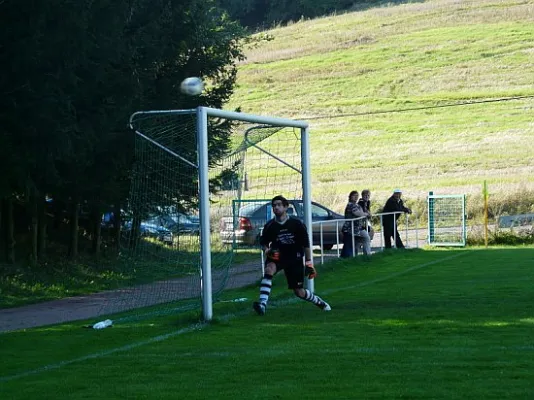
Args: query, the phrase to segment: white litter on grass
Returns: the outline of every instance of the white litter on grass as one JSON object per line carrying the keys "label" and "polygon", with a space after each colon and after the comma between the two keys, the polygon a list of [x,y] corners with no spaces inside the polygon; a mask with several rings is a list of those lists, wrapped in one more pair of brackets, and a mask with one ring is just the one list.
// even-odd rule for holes
{"label": "white litter on grass", "polygon": [[248,300],[249,299],[242,297],[244,298],[238,298],[230,300],[223,300],[219,301],[222,303],[229,302],[244,302]]}
{"label": "white litter on grass", "polygon": [[103,329],[113,325],[113,321],[109,319],[106,319],[106,320],[95,323],[92,327],[94,329]]}

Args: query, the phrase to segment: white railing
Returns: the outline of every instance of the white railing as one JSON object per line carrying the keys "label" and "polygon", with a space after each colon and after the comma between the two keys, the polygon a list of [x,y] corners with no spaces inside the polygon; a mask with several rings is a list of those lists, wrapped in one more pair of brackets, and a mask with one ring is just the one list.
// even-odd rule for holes
{"label": "white railing", "polygon": [[[380,217],[380,232],[378,232],[379,240],[379,246],[372,246],[375,248],[384,249],[383,224],[383,217],[389,215],[405,214],[404,239],[405,246],[419,248],[419,239],[418,218],[414,216],[410,220],[410,214],[398,211],[397,212],[379,213],[375,214],[371,217]],[[358,218],[346,219],[336,219],[336,243],[337,257],[340,258],[340,245],[343,241],[340,241],[341,227],[347,221],[351,221],[352,232],[354,229],[354,221],[365,220],[366,225],[368,222],[367,217],[356,217]],[[323,225],[326,223],[331,224],[334,220],[314,221],[311,225],[320,225],[319,232],[320,237],[319,241],[320,251],[320,256],[321,264],[323,264],[325,256],[324,249],[324,244]],[[397,218],[394,217],[393,245],[396,246]],[[353,257],[357,250],[355,246],[356,242],[354,234],[352,237],[352,245]],[[409,231],[414,231],[415,238],[410,240]],[[376,240],[373,240],[374,244],[376,244]],[[376,233],[374,237],[376,238]]]}
{"label": "white railing", "polygon": [[[324,245],[323,224],[327,223],[331,224],[334,220],[336,224],[336,243],[337,257],[340,258],[340,235],[342,226],[348,221],[351,222],[351,232],[354,232],[354,222],[362,220],[367,226],[367,217],[363,216],[363,217],[352,218],[346,219],[338,219],[332,220],[318,221],[312,222],[312,226],[315,225],[319,225],[319,231],[321,255],[321,264],[325,263],[324,262]],[[354,233],[352,236],[352,248],[353,256],[355,256],[356,249],[355,245],[356,241]]]}
{"label": "white railing", "polygon": [[[374,239],[371,244],[374,249],[378,248],[382,251],[384,249],[383,224],[383,217],[388,215],[405,214],[404,239],[405,246],[419,248],[419,237],[418,218],[414,216],[410,220],[410,215],[403,212],[391,212],[387,213],[379,213],[371,215],[373,218],[378,217],[380,218],[380,232],[375,232],[375,239],[379,235],[379,246],[373,246],[377,242]],[[330,224],[335,221],[336,227],[336,254],[339,259],[341,253],[340,248],[342,241],[340,238],[342,225],[347,221],[351,221],[351,229],[354,233],[354,222],[357,221],[364,220],[366,226],[368,222],[367,217],[357,217],[358,218],[328,220],[312,222],[312,225],[319,225],[319,244],[314,244],[320,246],[320,263],[323,264],[325,256],[324,249],[324,244],[323,225],[326,223]],[[355,256],[357,250],[356,245],[357,239],[354,239],[356,235],[352,235],[352,246],[353,256]],[[398,218],[394,217],[394,230],[393,245],[396,245],[397,219]],[[262,277],[264,273],[264,264],[265,262],[263,250],[261,250],[261,259]],[[409,231],[414,231],[415,240],[410,240]],[[412,227],[409,223],[413,220]],[[260,236],[261,234],[262,228],[260,231]]]}

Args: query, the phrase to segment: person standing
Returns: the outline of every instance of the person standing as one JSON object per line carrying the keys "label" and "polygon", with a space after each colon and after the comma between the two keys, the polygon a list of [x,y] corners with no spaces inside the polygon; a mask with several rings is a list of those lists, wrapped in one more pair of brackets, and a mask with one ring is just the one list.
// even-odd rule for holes
{"label": "person standing", "polygon": [[[286,213],[290,203],[282,196],[275,196],[271,202],[274,218],[265,224],[260,239],[260,243],[266,256],[264,275],[260,285],[259,300],[253,303],[253,308],[260,316],[265,314],[272,287],[272,281],[275,274],[283,269],[288,286],[296,296],[315,305],[325,311],[331,311],[330,305],[321,298],[303,287],[305,275],[310,279],[314,279],[317,275],[313,264],[309,238],[306,227],[300,220],[291,217]],[[303,266],[303,256],[306,262]]]}
{"label": "person standing", "polygon": [[[391,214],[383,216],[383,229],[385,248],[389,249],[392,247],[391,242],[391,238],[395,236],[396,246],[397,249],[405,248],[397,228],[397,221],[401,214],[397,213],[398,214]],[[384,213],[402,212],[410,214],[412,213],[411,209],[404,206],[403,200],[401,198],[403,192],[399,189],[395,189],[391,197],[387,200],[383,209]]]}
{"label": "person standing", "polygon": [[374,231],[371,224],[371,204],[370,197],[371,193],[370,190],[366,189],[361,191],[361,197],[358,201],[358,203],[364,212],[368,214],[367,221],[367,230],[369,234],[370,239],[372,242],[374,235]]}
{"label": "person standing", "polygon": [[[363,249],[366,256],[371,256],[370,237],[366,229],[366,222],[363,218],[352,221],[346,221],[342,227],[343,237],[343,248],[340,256],[344,258],[353,256],[353,236],[363,239]],[[370,213],[364,212],[362,208],[358,203],[359,195],[358,191],[350,191],[348,198],[348,202],[345,208],[344,215],[345,219],[352,219],[362,217],[370,217]]]}

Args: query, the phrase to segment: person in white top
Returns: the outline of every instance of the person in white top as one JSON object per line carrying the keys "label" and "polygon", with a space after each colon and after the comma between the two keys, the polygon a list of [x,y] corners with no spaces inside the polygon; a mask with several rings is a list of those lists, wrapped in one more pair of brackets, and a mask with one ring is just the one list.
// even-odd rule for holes
{"label": "person in white top", "polygon": [[[352,242],[352,237],[354,236],[363,241],[363,249],[364,253],[368,258],[371,254],[371,245],[370,247],[371,240],[368,232],[366,228],[367,224],[366,218],[362,218],[354,221],[346,221],[343,226],[342,230],[343,234],[343,247],[341,257],[351,257],[353,253]],[[358,203],[359,195],[358,191],[351,191],[349,195],[349,201],[346,205],[344,215],[345,219],[351,219],[361,217],[365,217],[369,218],[372,215],[368,212],[365,212]]]}

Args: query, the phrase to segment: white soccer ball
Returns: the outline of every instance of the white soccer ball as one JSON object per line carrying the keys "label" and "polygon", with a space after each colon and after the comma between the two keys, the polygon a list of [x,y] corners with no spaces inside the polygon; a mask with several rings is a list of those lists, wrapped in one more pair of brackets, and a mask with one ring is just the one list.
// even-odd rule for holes
{"label": "white soccer ball", "polygon": [[202,80],[200,78],[196,77],[188,77],[181,82],[180,88],[181,92],[187,95],[193,96],[200,95],[204,89],[204,85]]}

